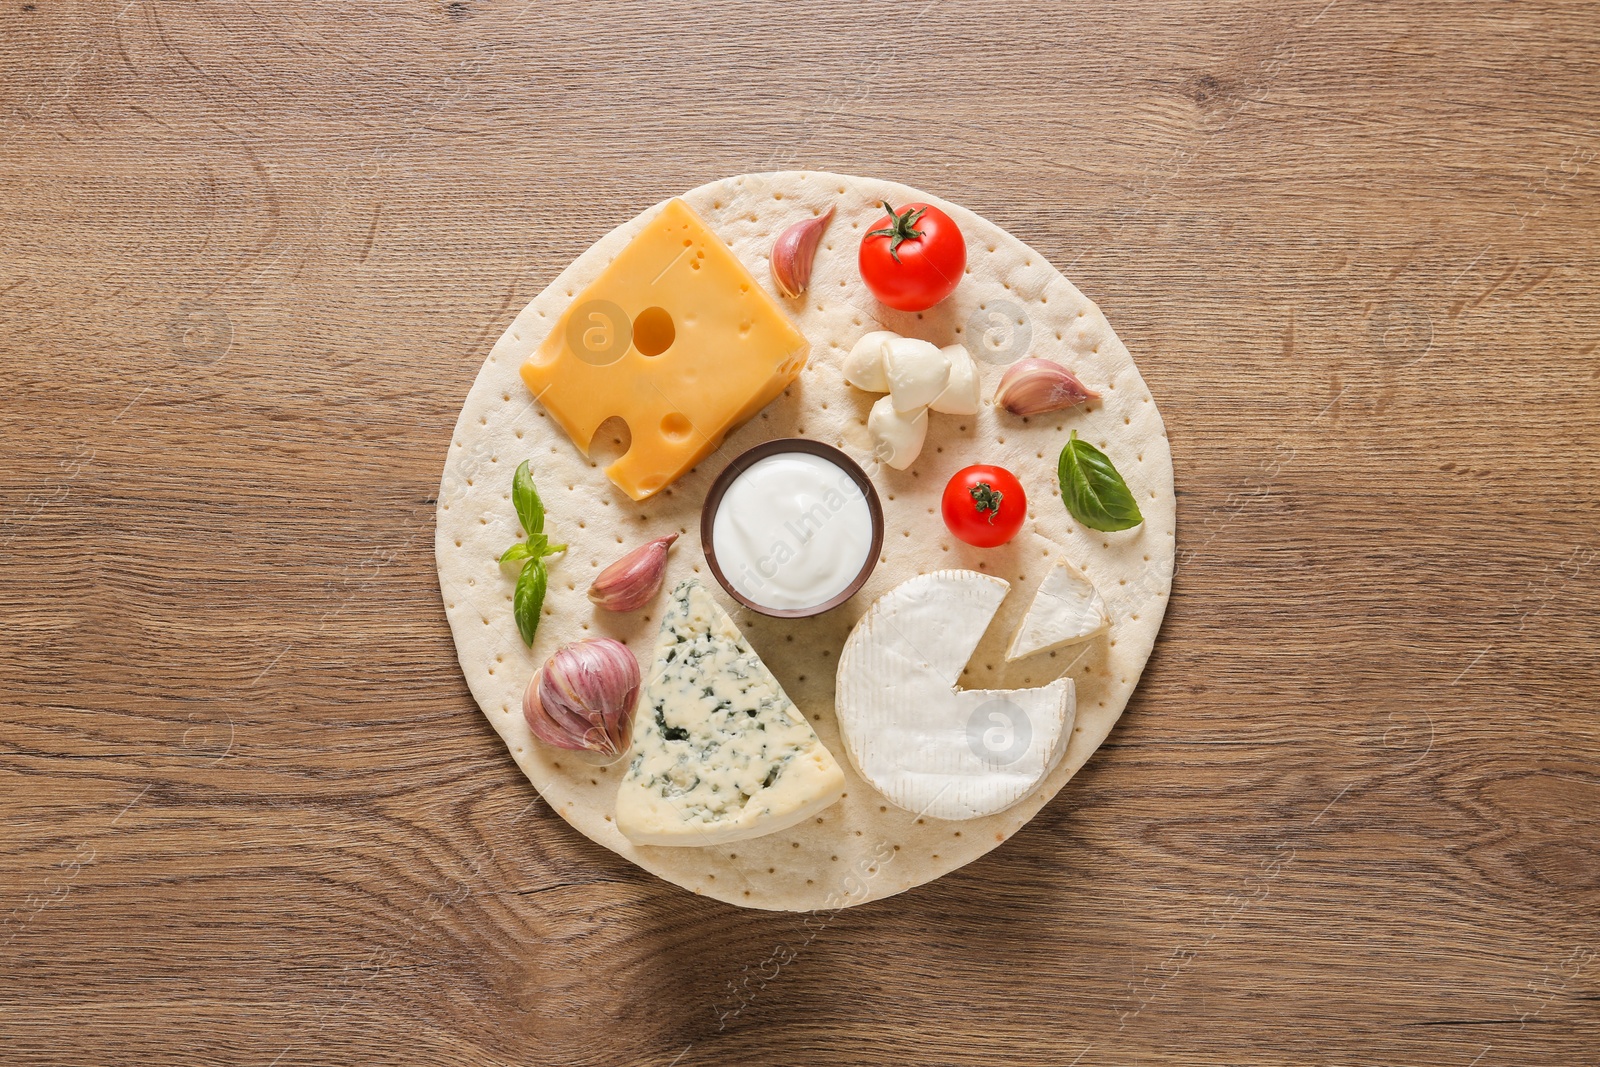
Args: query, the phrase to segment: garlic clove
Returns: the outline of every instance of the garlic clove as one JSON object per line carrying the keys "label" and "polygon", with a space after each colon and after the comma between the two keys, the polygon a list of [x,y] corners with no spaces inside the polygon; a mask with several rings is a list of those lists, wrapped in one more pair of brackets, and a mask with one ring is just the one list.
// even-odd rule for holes
{"label": "garlic clove", "polygon": [[884,345],[899,336],[891,331],[873,331],[865,335],[852,347],[843,364],[843,377],[846,382],[856,388],[875,393],[885,393],[890,390],[884,367]]}
{"label": "garlic clove", "polygon": [[775,284],[784,297],[794,298],[800,296],[809,287],[816,251],[824,231],[834,215],[835,207],[830,205],[826,213],[793,224],[782,232],[775,242],[769,257]]}
{"label": "garlic clove", "polygon": [[896,409],[890,396],[884,396],[875,402],[868,415],[867,428],[874,442],[874,453],[881,461],[898,470],[904,470],[914,462],[924,445],[928,424],[927,410],[922,408],[912,412],[903,412]]}
{"label": "garlic clove", "polygon": [[977,414],[980,404],[980,390],[977,369],[969,351],[962,345],[957,344],[944,347],[940,350],[950,364],[951,370],[949,380],[945,388],[929,405],[932,411],[948,414],[963,415]]}
{"label": "garlic clove", "polygon": [[573,751],[592,751],[614,758],[628,749],[641,681],[638,663],[626,646],[611,638],[594,638],[561,646],[531,679],[523,699],[523,715],[533,735],[546,744]]}
{"label": "garlic clove", "polygon": [[894,407],[899,412],[912,413],[924,408],[941,394],[948,383],[951,372],[950,362],[938,347],[929,342],[913,338],[897,337],[884,344],[884,370]]}
{"label": "garlic clove", "polygon": [[540,700],[540,690],[544,673],[541,668],[535,672],[523,695],[523,715],[533,735],[543,743],[570,750],[583,750],[587,747],[573,738],[582,737],[588,728],[588,723],[581,719],[571,717],[562,710],[552,710]]}
{"label": "garlic clove", "polygon": [[668,550],[679,535],[675,533],[639,546],[603,569],[588,590],[589,599],[604,610],[622,612],[637,610],[655,596],[662,586]]}
{"label": "garlic clove", "polygon": [[1014,415],[1028,416],[1066,409],[1100,397],[1087,388],[1066,368],[1052,361],[1039,358],[1026,358],[1015,363],[1006,370],[996,391],[994,402]]}

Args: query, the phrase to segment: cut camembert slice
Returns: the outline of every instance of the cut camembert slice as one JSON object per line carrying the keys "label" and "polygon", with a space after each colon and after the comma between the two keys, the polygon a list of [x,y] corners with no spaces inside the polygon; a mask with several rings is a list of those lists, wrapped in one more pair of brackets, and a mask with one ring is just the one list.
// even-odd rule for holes
{"label": "cut camembert slice", "polygon": [[880,597],[850,632],[839,661],[835,709],[850,759],[862,776],[894,804],[914,814],[952,820],[975,818],[1006,810],[1032,792],[1061,759],[1070,738],[1075,711],[1073,682],[1065,677],[1039,688],[1011,690],[967,690],[954,687],[1010,587],[1006,581],[973,571],[944,570],[912,578]]}
{"label": "cut camembert slice", "polygon": [[795,825],[839,801],[845,786],[843,771],[726,613],[699,582],[688,579],[673,590],[661,627],[648,682],[637,712],[629,764],[617,797],[617,827],[633,843],[678,846],[714,845],[765,835]]}
{"label": "cut camembert slice", "polygon": [[1111,621],[1102,597],[1087,575],[1069,563],[1058,562],[1042,580],[1026,615],[1015,634],[1006,655],[1008,661],[1085,641],[1109,629]]}

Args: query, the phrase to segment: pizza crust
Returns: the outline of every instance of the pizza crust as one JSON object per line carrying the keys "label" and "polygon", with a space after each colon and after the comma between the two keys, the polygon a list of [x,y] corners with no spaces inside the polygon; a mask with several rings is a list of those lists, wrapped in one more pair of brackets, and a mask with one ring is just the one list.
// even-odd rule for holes
{"label": "pizza crust", "polygon": [[[809,293],[781,303],[813,344],[809,363],[793,385],[683,478],[645,502],[631,502],[530,397],[517,372],[576,293],[593,280],[660,205],[622,224],[581,255],[519,314],[489,354],[468,394],[451,440],[438,496],[436,554],[441,589],[464,675],[480,708],[550,807],[588,837],[675,885],[743,907],[799,911],[840,908],[893,895],[966,865],[1010,837],[1058,792],[1108,735],[1138,681],[1164,615],[1175,559],[1175,504],[1171,455],[1160,414],[1131,357],[1097,307],[1029,246],[968,210],[895,183],[826,173],[789,171],[727,178],[683,195],[775,297],[766,258],[775,236],[794,221],[838,204],[817,256]],[[963,677],[963,685],[984,688],[1040,686],[1065,673],[1077,686],[1078,715],[1067,754],[1036,792],[1000,815],[954,823],[913,816],[890,805],[848,767],[845,799],[799,826],[761,838],[706,849],[638,846],[616,831],[614,806],[621,770],[534,741],[520,713],[522,691],[532,673],[560,643],[596,636],[616,637],[648,664],[665,598],[633,614],[615,615],[594,608],[585,592],[599,570],[639,543],[674,532],[682,535],[669,556],[665,589],[692,575],[706,582],[838,759],[845,750],[833,716],[834,667],[850,627],[884,591],[921,572],[963,566],[1005,578],[1013,588]],[[729,460],[761,441],[782,436],[809,436],[843,449],[873,476],[886,522],[884,551],[868,585],[848,603],[822,617],[776,620],[745,610],[716,588],[698,542],[699,508],[709,485]],[[901,472],[874,461],[864,422],[875,397],[843,383],[841,362],[859,336],[880,327],[943,344],[962,342],[977,356],[985,404],[977,416],[932,415],[923,454]],[[968,274],[952,297],[924,314],[899,313],[874,302],[856,273],[856,248],[885,201],[935,203],[957,222],[968,242]],[[1082,567],[1104,596],[1113,628],[1083,645],[1007,664],[1003,651],[1048,567],[1060,557]],[[1000,549],[976,550],[948,536],[938,515],[939,495],[950,474],[975,461],[1002,465],[1017,475],[1029,497],[1030,520],[1015,540]],[[512,474],[528,458],[547,511],[546,531],[570,550],[550,560],[549,593],[534,649],[523,646],[510,611],[515,574],[496,560],[521,535],[510,499]],[[1070,429],[1111,455],[1138,501],[1146,521],[1134,530],[1102,534],[1075,523],[1060,502],[1055,463]],[[1069,411],[1019,420],[988,404],[1008,358],[1028,354],[1060,360],[1102,399]]]}

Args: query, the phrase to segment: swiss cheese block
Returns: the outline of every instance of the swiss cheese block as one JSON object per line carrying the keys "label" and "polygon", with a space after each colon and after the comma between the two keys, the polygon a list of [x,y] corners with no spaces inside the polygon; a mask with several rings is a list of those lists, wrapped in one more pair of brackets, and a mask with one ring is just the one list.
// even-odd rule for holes
{"label": "swiss cheese block", "polygon": [[548,336],[522,367],[522,380],[587,458],[597,430],[611,416],[626,422],[632,441],[626,453],[605,469],[612,482],[637,501],[647,498],[683,474],[720,445],[725,435],[776,398],[804,367],[810,344],[728,247],[683,200],[672,199],[588,286],[576,295]]}
{"label": "swiss cheese block", "polygon": [[675,588],[662,621],[649,680],[637,711],[630,761],[616,801],[617,829],[637,844],[703,846],[759,837],[794,825],[839,801],[845,786],[843,771],[727,614],[700,582],[688,579]]}

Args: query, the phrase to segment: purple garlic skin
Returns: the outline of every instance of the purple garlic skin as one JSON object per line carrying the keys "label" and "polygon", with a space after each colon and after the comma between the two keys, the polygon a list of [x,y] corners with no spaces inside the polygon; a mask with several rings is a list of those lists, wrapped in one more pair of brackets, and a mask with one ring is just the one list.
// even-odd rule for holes
{"label": "purple garlic skin", "polygon": [[1004,373],[995,394],[994,403],[1014,415],[1029,416],[1070,408],[1090,400],[1099,399],[1099,395],[1086,387],[1065,367],[1050,360],[1029,357],[1012,364]]}
{"label": "purple garlic skin", "polygon": [[679,534],[672,534],[649,542],[629,552],[602,570],[588,590],[589,599],[604,610],[622,612],[637,610],[653,598],[663,585],[668,550]]}
{"label": "purple garlic skin", "polygon": [[774,282],[782,295],[789,298],[799,297],[809,287],[816,251],[824,231],[834,214],[837,206],[831,205],[825,213],[796,223],[784,230],[775,241],[770,257]]}
{"label": "purple garlic skin", "polygon": [[592,751],[614,757],[626,752],[631,740],[633,714],[638,701],[641,683],[640,668],[631,650],[612,638],[593,638],[561,646],[531,679],[523,698],[523,714],[534,736],[544,743],[571,751]]}

